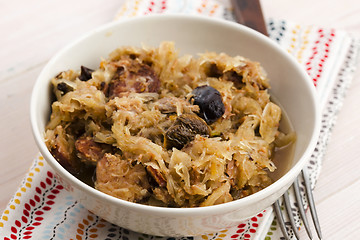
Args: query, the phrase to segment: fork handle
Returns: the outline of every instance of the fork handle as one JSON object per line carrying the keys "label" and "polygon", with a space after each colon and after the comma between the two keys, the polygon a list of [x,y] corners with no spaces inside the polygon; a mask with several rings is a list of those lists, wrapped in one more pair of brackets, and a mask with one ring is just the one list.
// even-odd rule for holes
{"label": "fork handle", "polygon": [[319,221],[315,206],[314,199],[312,192],[311,184],[309,178],[309,174],[307,168],[305,167],[302,172],[305,185],[305,187],[307,194],[307,199],[308,197],[310,211],[314,222],[315,228],[317,232],[319,239],[322,239],[322,235]]}

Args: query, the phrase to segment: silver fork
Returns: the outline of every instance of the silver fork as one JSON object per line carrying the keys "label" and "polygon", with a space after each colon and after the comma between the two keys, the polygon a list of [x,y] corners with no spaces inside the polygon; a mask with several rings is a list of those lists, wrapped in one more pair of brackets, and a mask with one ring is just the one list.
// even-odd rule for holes
{"label": "silver fork", "polygon": [[[267,36],[268,34],[262,11],[261,4],[261,0],[231,0],[231,4],[233,8],[234,18],[239,23],[247,26],[262,33]],[[305,184],[306,193],[312,216],[313,220],[319,239],[323,238],[322,237],[320,226],[317,215],[314,202],[308,174],[306,168],[302,172],[302,173]],[[304,206],[300,193],[299,184],[299,175],[294,182],[293,187],[295,192],[296,200],[299,212],[304,224],[309,237],[312,239],[312,235],[310,229],[305,213]],[[288,192],[286,192],[283,196],[285,204],[285,208],[288,214],[292,228],[296,238],[300,240],[298,230],[295,224],[294,217],[292,214]],[[288,233],[287,233],[283,216],[280,206],[279,199],[273,205],[274,209],[282,231],[286,239],[289,239]]]}
{"label": "silver fork", "polygon": [[[319,239],[322,239],[322,235],[318,218],[315,206],[310,182],[308,172],[306,166],[302,171],[302,178],[305,184],[305,191],[309,205],[310,210],[314,225]],[[299,182],[300,174],[295,180],[292,186],[294,190],[297,208],[299,212],[307,233],[310,239],[313,239],[308,220],[305,213],[304,204],[300,193]],[[288,216],[292,230],[296,239],[300,239],[300,238],[297,226],[296,226],[294,216],[291,208],[289,195],[287,190],[283,196],[284,206]],[[283,212],[280,206],[280,198],[273,205],[276,217],[279,223],[280,227],[285,239],[289,240],[290,237],[286,228],[284,218]]]}

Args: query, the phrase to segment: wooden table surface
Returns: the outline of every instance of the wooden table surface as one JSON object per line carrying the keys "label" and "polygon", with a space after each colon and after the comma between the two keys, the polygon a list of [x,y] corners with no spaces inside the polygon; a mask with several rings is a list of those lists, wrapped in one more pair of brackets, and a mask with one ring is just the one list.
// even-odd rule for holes
{"label": "wooden table surface", "polygon": [[[39,73],[46,63],[59,49],[88,31],[112,20],[121,5],[122,0],[109,0],[105,1],[91,0],[55,0],[51,1],[41,0],[34,1],[20,0],[0,0],[0,113],[0,133],[0,212],[2,212],[28,170],[34,157],[38,152],[31,131],[29,120],[29,104],[32,87]],[[314,194],[324,237],[324,239],[359,239],[360,231],[360,177],[359,171],[360,159],[360,131],[356,124],[360,122],[360,71],[358,70],[348,92],[329,143],[321,173]],[[304,25],[314,24],[318,26],[346,30],[355,36],[360,37],[360,2],[356,0],[298,0],[294,1],[282,0],[262,0],[264,16],[288,20]],[[302,237],[307,234],[302,230]]]}

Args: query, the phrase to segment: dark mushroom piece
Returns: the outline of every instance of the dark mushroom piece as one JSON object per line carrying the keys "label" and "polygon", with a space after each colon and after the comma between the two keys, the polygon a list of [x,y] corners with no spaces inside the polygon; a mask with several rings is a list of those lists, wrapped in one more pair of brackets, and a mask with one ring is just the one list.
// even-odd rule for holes
{"label": "dark mushroom piece", "polygon": [[65,95],[68,92],[73,90],[73,88],[65,83],[66,82],[61,82],[59,83],[58,83],[56,87],[58,91],[59,90],[61,93],[61,95]]}
{"label": "dark mushroom piece", "polygon": [[76,84],[71,81],[64,79],[57,79],[54,84],[54,93],[56,97],[58,100],[67,93],[75,90],[76,86]]}
{"label": "dark mushroom piece", "polygon": [[210,133],[210,129],[206,122],[195,114],[182,114],[177,118],[172,126],[166,131],[165,135],[164,144],[165,148],[169,149],[173,147],[178,149],[182,149],[185,145],[193,140],[197,134],[208,137]]}
{"label": "dark mushroom piece", "polygon": [[220,92],[216,89],[212,87],[207,85],[203,85],[198,87],[193,90],[191,100],[194,105],[198,105],[200,109],[199,114],[198,114],[201,118],[205,120],[207,124],[211,124],[213,123],[222,116],[225,112],[225,108]]}
{"label": "dark mushroom piece", "polygon": [[94,72],[94,70],[86,67],[85,66],[81,66],[81,70],[79,78],[82,81],[87,81],[91,79],[92,77],[92,72]]}

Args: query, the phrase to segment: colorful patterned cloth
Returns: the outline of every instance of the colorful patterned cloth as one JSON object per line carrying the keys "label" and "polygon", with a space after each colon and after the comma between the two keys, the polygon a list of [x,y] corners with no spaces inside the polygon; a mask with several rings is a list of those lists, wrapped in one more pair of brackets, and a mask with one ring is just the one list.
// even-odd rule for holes
{"label": "colorful patterned cloth", "polygon": [[[124,240],[133,239],[142,240],[153,239],[281,239],[282,235],[276,221],[271,207],[234,227],[212,234],[194,237],[175,238],[157,237],[136,233],[109,223],[88,211],[67,192],[54,176],[54,172],[40,155],[33,162],[31,168],[0,218],[0,236],[4,239],[47,239],[120,239]],[[317,90],[322,111],[322,125],[319,139],[308,165],[312,186],[314,187],[320,171],[327,143],[336,120],[336,116],[341,106],[347,88],[351,82],[356,65],[360,42],[344,32],[332,29],[326,29],[313,26],[302,26],[282,20],[267,19],[267,25],[270,37],[294,56],[312,78]],[[233,21],[229,0],[136,0],[126,2],[120,9],[116,17],[118,19],[148,14],[184,13],[191,14],[198,14],[220,18]],[[300,221],[298,217],[296,222],[300,227]],[[293,211],[297,213],[296,205]],[[291,199],[293,194],[289,190]]]}

